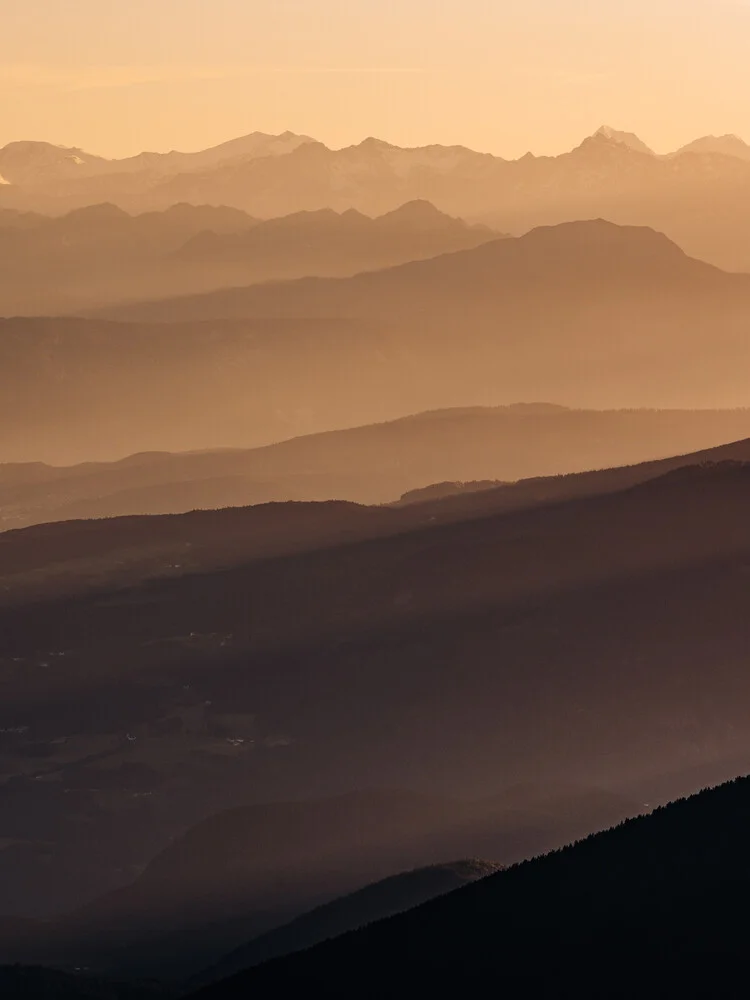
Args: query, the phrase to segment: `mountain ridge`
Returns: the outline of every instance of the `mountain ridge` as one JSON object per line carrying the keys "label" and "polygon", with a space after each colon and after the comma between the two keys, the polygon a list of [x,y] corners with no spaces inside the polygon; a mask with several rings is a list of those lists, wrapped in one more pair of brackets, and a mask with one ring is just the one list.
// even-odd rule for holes
{"label": "mountain ridge", "polygon": [[750,411],[589,411],[542,404],[513,404],[503,407],[479,407],[427,412],[383,423],[297,438],[255,450],[229,449],[185,453],[153,452],[137,454],[109,463],[90,462],[66,468],[42,464],[0,465],[0,529],[18,528],[34,523],[118,515],[175,513],[199,507],[242,506],[270,501],[339,499],[361,503],[412,502],[438,494],[501,485],[488,480],[515,481],[633,463],[696,450],[750,434]]}
{"label": "mountain ridge", "polygon": [[[248,154],[194,162],[194,168],[184,169],[166,153],[171,172],[147,168],[111,173],[111,169],[81,177],[81,166],[57,151],[62,176],[52,183],[14,184],[0,186],[0,206],[59,213],[82,204],[111,201],[133,211],[162,209],[179,201],[231,205],[261,219],[330,207],[342,212],[352,208],[370,215],[380,215],[409,200],[426,199],[448,214],[487,224],[501,232],[518,234],[540,225],[600,216],[620,224],[646,224],[668,233],[686,252],[733,271],[750,270],[750,255],[744,237],[750,218],[744,206],[750,201],[750,165],[744,146],[724,141],[719,145],[697,139],[698,147],[657,156],[636,135],[603,126],[573,149],[555,156],[526,155],[514,161],[458,146],[429,145],[404,149],[374,138],[337,150],[299,136],[292,140],[276,137],[281,146],[268,149],[269,155]],[[712,212],[695,211],[702,203],[711,203]],[[8,177],[0,150],[0,174]]]}
{"label": "mountain ridge", "polygon": [[[489,877],[464,889],[302,953],[279,959],[197,992],[200,1000],[228,1000],[252,993],[262,998],[297,988],[313,991],[324,982],[328,996],[344,996],[357,968],[369,970],[359,987],[362,996],[377,996],[388,982],[391,994],[406,998],[416,989],[489,988],[495,983],[512,990],[564,991],[587,997],[601,996],[603,981],[610,996],[660,996],[675,989],[685,996],[740,997],[744,978],[744,954],[734,906],[738,888],[749,881],[743,841],[748,827],[750,781],[745,777],[684,799],[545,856]],[[546,962],[533,962],[541,945]],[[617,981],[606,978],[617,967]]]}

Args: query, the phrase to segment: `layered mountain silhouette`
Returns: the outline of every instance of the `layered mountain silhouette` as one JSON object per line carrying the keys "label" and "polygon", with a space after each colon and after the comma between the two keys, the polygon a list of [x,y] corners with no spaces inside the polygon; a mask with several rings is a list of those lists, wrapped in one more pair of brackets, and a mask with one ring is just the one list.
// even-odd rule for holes
{"label": "layered mountain silhouette", "polygon": [[[745,983],[744,939],[736,909],[746,878],[745,846],[748,830],[748,778],[741,778],[627,821],[559,851],[483,877],[405,911],[232,975],[189,995],[201,1000],[323,992],[330,997],[351,996],[353,982],[360,996],[411,996],[422,991],[484,991],[496,986],[510,992],[570,993],[585,997],[638,995],[651,998],[674,992],[686,997],[740,997]],[[73,999],[157,996],[156,988],[118,986],[76,975],[20,966],[0,969],[1,984],[29,996],[56,996]],[[339,931],[351,906],[372,905],[372,890],[390,895],[399,882],[393,880],[317,911],[264,940],[283,943],[296,925],[304,936],[310,919],[326,920]]]}
{"label": "layered mountain silhouette", "polygon": [[500,486],[500,482],[604,468],[682,453],[750,436],[750,411],[589,411],[542,404],[519,404],[506,407],[439,410],[380,424],[308,436],[253,450],[225,450],[177,454],[145,453],[112,463],[85,463],[67,468],[40,464],[0,465],[0,530],[44,522],[137,514],[160,514],[289,500],[346,500],[360,503],[421,502],[441,496]]}
{"label": "layered mountain silhouette", "polygon": [[0,149],[0,169],[8,185],[33,188],[50,184],[94,178],[132,174],[145,175],[144,181],[179,173],[205,169],[223,163],[286,154],[313,139],[287,132],[278,136],[255,132],[196,153],[184,153],[173,151],[166,153],[145,152],[133,157],[112,160],[89,154],[77,148],[68,148],[44,142],[15,141]]}
{"label": "layered mountain silhouette", "polygon": [[745,331],[750,313],[750,278],[723,272],[688,257],[661,234],[594,221],[536,230],[522,238],[494,240],[479,247],[343,279],[311,278],[264,284],[107,311],[110,318],[0,320],[0,456],[6,461],[41,459],[66,464],[94,457],[111,458],[139,451],[256,446],[310,432],[386,420],[408,412],[537,398],[582,407],[707,407],[748,405],[743,363],[748,350]]}
{"label": "layered mountain silhouette", "polygon": [[12,996],[107,997],[466,994],[742,996],[747,778],[673,806],[667,802],[750,771],[747,583],[750,579],[750,341],[750,148],[736,136],[705,136],[672,153],[654,152],[634,133],[603,126],[563,155],[505,160],[457,146],[397,147],[374,137],[336,151],[305,135],[254,133],[201,152],[146,153],[116,161],[37,141],[0,148],[0,964],[0,991]]}
{"label": "layered mountain silhouette", "polygon": [[[362,788],[407,788],[420,795],[485,800],[516,787],[542,784],[550,818],[539,828],[525,804],[512,841],[476,844],[405,859],[382,875],[464,854],[508,862],[566,841],[553,801],[561,784],[589,791],[604,787],[638,809],[743,771],[750,749],[745,713],[748,624],[744,598],[749,561],[747,443],[713,453],[649,466],[537,481],[405,507],[369,508],[343,504],[288,504],[186,515],[39,526],[1,536],[0,667],[6,694],[0,719],[3,912],[31,916],[72,910],[105,891],[125,886],[191,824],[239,804],[322,799]],[[227,845],[203,852],[208,872],[229,865],[214,887],[239,885]],[[179,914],[201,871],[195,849],[181,855]],[[149,900],[143,912],[157,913],[159,864],[128,898]],[[263,871],[263,852],[252,852],[253,862]]]}
{"label": "layered mountain silhouette", "polygon": [[236,209],[179,204],[162,211],[132,216],[110,203],[79,209],[56,219],[32,213],[0,212],[0,248],[6,261],[0,280],[0,311],[6,315],[70,313],[112,303],[220,288],[236,284],[309,275],[344,275],[476,246],[499,235],[488,228],[448,217],[426,203],[412,203],[374,220],[353,211],[340,215],[328,210],[261,222]]}
{"label": "layered mountain silhouette", "polygon": [[747,884],[746,842],[750,817],[750,782],[746,777],[631,821],[556,853],[492,876],[408,912],[235,977],[196,994],[203,1000],[289,995],[301,991],[337,997],[350,996],[353,982],[360,997],[411,996],[419,993],[503,990],[512,995],[641,996],[740,997],[745,989],[745,946],[737,905]]}
{"label": "layered mountain silhouette", "polygon": [[11,144],[0,151],[0,174],[8,182],[0,187],[0,206],[59,214],[70,209],[107,201],[133,212],[166,208],[178,202],[231,205],[261,219],[327,208],[342,212],[352,209],[377,216],[413,199],[427,199],[447,214],[484,222],[504,232],[521,233],[535,226],[600,216],[619,224],[647,225],[664,231],[687,252],[731,270],[750,269],[750,257],[745,239],[750,172],[746,146],[732,137],[705,137],[667,156],[656,156],[636,135],[604,126],[574,149],[553,158],[528,154],[515,162],[460,147],[438,146],[404,149],[373,138],[337,151],[301,136],[250,136],[198,154],[142,154],[129,160],[111,161],[42,143]]}

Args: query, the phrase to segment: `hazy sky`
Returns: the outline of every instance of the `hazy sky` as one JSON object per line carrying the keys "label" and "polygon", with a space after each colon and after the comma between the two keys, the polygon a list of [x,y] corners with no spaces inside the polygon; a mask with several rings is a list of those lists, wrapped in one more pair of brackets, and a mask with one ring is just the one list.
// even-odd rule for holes
{"label": "hazy sky", "polygon": [[604,123],[635,132],[661,152],[702,134],[735,132],[750,140],[750,0],[0,0],[0,144],[20,138],[41,139],[117,156],[148,149],[197,149],[255,130],[304,132],[336,147],[373,135],[403,145],[458,143],[507,156],[560,152]]}

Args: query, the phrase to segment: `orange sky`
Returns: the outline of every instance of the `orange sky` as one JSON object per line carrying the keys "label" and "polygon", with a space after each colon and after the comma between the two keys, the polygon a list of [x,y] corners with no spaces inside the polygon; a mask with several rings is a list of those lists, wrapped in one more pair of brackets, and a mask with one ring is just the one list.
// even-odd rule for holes
{"label": "orange sky", "polygon": [[701,134],[735,132],[750,140],[750,0],[317,0],[0,0],[0,144],[20,138],[44,139],[118,157],[146,149],[198,149],[253,130],[304,132],[337,147],[374,135],[399,144],[459,143],[513,158],[526,152],[555,153],[572,146],[602,123],[637,132],[658,151],[670,150]]}

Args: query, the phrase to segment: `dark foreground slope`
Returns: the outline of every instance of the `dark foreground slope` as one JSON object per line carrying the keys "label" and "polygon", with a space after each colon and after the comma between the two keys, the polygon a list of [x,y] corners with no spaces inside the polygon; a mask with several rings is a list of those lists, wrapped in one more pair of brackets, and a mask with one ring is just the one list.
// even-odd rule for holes
{"label": "dark foreground slope", "polygon": [[311,947],[316,944],[412,908],[498,871],[502,867],[492,862],[472,859],[455,862],[439,864],[394,875],[319,907],[284,926],[269,932],[228,955],[200,977],[204,982],[217,981],[262,962]]}
{"label": "dark foreground slope", "polygon": [[747,921],[744,904],[750,885],[747,843],[750,832],[750,780],[744,778],[656,811],[566,849],[500,873],[403,914],[253,970],[198,993],[202,1000],[290,996],[298,994],[357,997],[444,995],[477,996],[499,992],[509,996],[646,997],[746,997],[747,985]]}
{"label": "dark foreground slope", "polygon": [[333,499],[372,504],[388,502],[416,490],[405,502],[423,501],[440,494],[478,488],[521,479],[608,468],[682,454],[750,436],[750,410],[575,410],[548,404],[518,404],[505,407],[478,407],[433,411],[385,423],[301,437],[259,449],[180,453],[144,453],[111,463],[87,463],[60,468],[39,463],[0,465],[0,529],[63,520],[184,512],[189,510],[295,500],[314,501]]}

